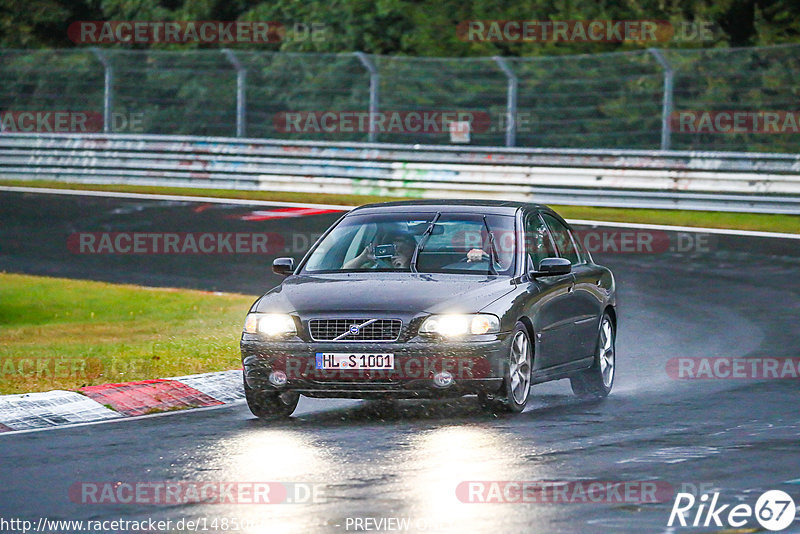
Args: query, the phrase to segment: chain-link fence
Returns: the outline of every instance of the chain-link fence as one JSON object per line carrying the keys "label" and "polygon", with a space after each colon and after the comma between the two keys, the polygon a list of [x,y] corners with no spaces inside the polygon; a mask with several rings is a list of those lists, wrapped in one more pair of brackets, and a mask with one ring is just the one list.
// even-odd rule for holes
{"label": "chain-link fence", "polygon": [[[800,148],[800,84],[800,45],[736,49],[652,50],[596,55],[517,58],[419,58],[340,54],[303,54],[217,50],[161,51],[98,49],[0,51],[0,120],[4,131],[61,131],[50,113],[87,113],[99,116],[99,131],[400,143],[451,144],[450,122],[467,119],[470,123],[470,145],[579,148],[618,148],[795,152]],[[84,122],[71,120],[65,130],[86,128]]]}

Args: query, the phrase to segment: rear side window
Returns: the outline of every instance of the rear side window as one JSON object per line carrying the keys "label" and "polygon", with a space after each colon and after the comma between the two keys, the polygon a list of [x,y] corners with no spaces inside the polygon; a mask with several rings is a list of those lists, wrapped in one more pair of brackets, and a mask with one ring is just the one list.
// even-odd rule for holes
{"label": "rear side window", "polygon": [[556,219],[548,214],[541,214],[550,230],[554,240],[560,256],[569,260],[574,265],[580,263],[580,257],[576,249],[572,238],[569,229]]}

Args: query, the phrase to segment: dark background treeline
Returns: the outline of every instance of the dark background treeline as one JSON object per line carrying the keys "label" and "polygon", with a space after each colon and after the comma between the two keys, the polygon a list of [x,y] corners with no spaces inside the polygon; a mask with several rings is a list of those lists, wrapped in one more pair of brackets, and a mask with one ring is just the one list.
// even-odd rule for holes
{"label": "dark background treeline", "polygon": [[[665,70],[648,48],[659,47],[673,70],[673,111],[800,111],[800,0],[526,0],[484,0],[468,4],[458,0],[423,2],[396,0],[280,0],[268,3],[251,0],[0,0],[0,110],[104,110],[104,69],[100,54],[112,69],[112,110],[120,119],[114,132],[236,136],[236,71],[220,48],[232,48],[246,71],[246,137],[342,141],[368,141],[365,131],[286,132],[279,125],[285,112],[356,111],[368,110],[370,79],[363,63],[351,52],[366,51],[379,71],[379,107],[381,111],[467,110],[490,116],[491,127],[473,132],[471,144],[504,145],[508,79],[492,56],[502,56],[518,78],[516,146],[544,147],[660,149]],[[251,45],[202,43],[77,46],[66,34],[71,22],[84,21],[275,21],[290,29],[295,23],[322,26],[323,34],[295,36],[276,43]],[[538,42],[468,42],[459,37],[457,25],[470,20],[659,20],[680,27],[711,27],[711,38],[636,43]],[[800,151],[800,132],[770,133],[698,133],[673,131],[669,148],[688,150],[725,150],[791,152]],[[451,142],[448,132],[415,134],[379,133],[378,142],[442,144]]]}
{"label": "dark background treeline", "polygon": [[[800,38],[800,2],[795,0],[482,0],[471,2],[460,0],[417,1],[411,0],[280,0],[269,2],[253,0],[0,0],[0,47],[9,48],[71,47],[76,45],[67,37],[67,28],[71,22],[87,20],[133,20],[156,21],[176,20],[273,21],[285,24],[322,24],[325,28],[324,39],[285,39],[281,43],[249,45],[261,49],[304,52],[342,52],[361,51],[373,54],[456,57],[497,55],[526,56],[610,52],[653,46],[653,43],[525,43],[467,42],[459,38],[455,29],[460,22],[471,20],[661,20],[677,25],[684,23],[711,24],[715,30],[712,40],[658,43],[659,47],[744,47],[798,42]],[[131,47],[211,47],[215,44],[135,45]]]}

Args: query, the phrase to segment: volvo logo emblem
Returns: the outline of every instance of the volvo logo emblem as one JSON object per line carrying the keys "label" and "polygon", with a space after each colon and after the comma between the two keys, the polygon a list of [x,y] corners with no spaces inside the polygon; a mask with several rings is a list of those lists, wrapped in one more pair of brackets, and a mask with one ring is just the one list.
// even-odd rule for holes
{"label": "volvo logo emblem", "polygon": [[[343,339],[349,336],[354,336],[360,333],[362,328],[366,327],[366,326],[374,323],[379,319],[371,319],[359,324],[353,324],[348,327],[347,330],[342,333],[334,338],[333,337],[333,341],[338,341]],[[369,335],[368,333],[364,335]]]}

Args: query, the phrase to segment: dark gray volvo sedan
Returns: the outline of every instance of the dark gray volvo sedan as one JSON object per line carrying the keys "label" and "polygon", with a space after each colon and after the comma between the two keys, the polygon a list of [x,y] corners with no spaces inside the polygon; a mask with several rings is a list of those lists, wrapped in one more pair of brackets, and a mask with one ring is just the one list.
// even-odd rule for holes
{"label": "dark gray volvo sedan", "polygon": [[252,304],[241,339],[245,394],[252,413],[264,419],[291,415],[300,396],[375,399],[425,398],[476,394],[482,406],[494,411],[522,412],[533,384],[568,377],[576,395],[601,398],[609,394],[614,381],[617,314],[614,277],[609,269],[595,264],[568,224],[552,210],[542,205],[500,201],[445,200],[397,202],[362,206],[347,213],[325,232],[296,267],[292,258],[276,258],[272,269],[287,279]]}

